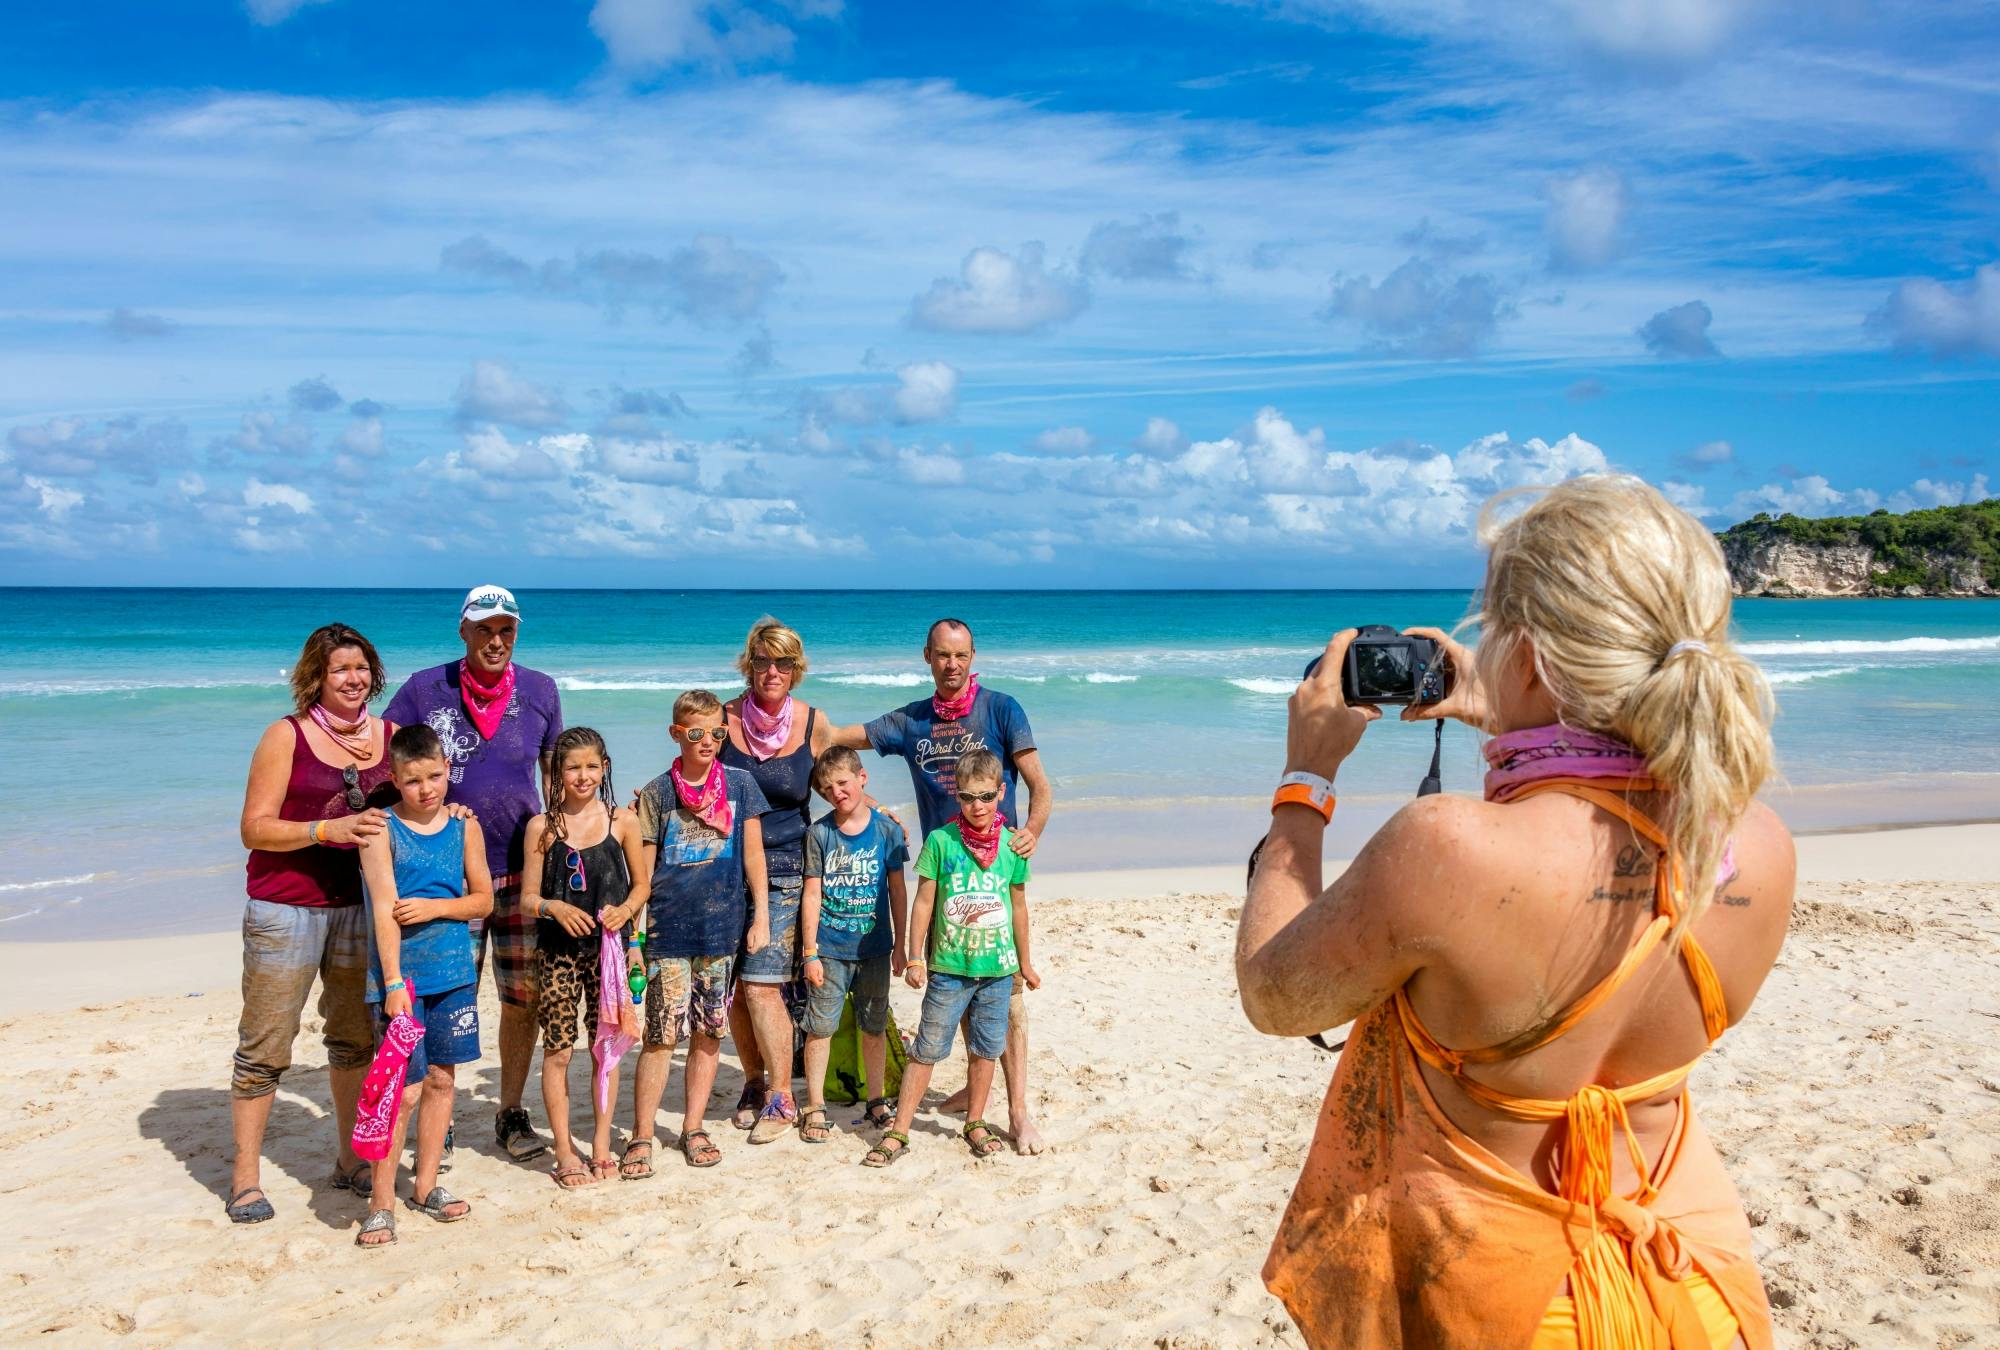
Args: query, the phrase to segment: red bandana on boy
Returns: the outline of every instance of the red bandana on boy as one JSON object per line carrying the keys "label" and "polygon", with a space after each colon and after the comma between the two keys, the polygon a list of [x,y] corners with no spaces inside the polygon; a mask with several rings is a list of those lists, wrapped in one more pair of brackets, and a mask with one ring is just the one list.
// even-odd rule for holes
{"label": "red bandana on boy", "polygon": [[956,819],[964,846],[982,869],[990,869],[997,858],[1002,839],[1004,820],[1003,814],[997,811],[989,827],[983,831],[976,829],[962,813]]}
{"label": "red bandana on boy", "polygon": [[702,821],[723,834],[731,833],[733,815],[726,788],[726,770],[721,764],[712,762],[707,778],[701,785],[690,785],[682,775],[680,764],[677,759],[670,767],[669,773],[679,803],[696,814]]}
{"label": "red bandana on boy", "polygon": [[467,711],[483,739],[491,740],[498,732],[516,685],[515,669],[510,661],[493,684],[483,684],[468,661],[462,657],[459,667],[462,699]]}
{"label": "red bandana on boy", "polygon": [[932,700],[934,712],[937,718],[943,720],[959,720],[969,715],[979,690],[979,675],[975,672],[971,676],[966,687],[957,697],[948,700],[941,695],[935,693]]}

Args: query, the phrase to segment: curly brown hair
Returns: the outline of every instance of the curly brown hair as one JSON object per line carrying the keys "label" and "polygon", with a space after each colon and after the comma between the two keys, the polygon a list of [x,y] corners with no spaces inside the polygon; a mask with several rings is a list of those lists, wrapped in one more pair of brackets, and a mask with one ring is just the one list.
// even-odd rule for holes
{"label": "curly brown hair", "polygon": [[290,673],[290,684],[296,712],[303,715],[319,700],[333,653],[344,648],[358,648],[367,661],[371,671],[368,701],[379,697],[386,687],[387,672],[374,646],[360,632],[345,624],[330,623],[315,630],[308,636]]}

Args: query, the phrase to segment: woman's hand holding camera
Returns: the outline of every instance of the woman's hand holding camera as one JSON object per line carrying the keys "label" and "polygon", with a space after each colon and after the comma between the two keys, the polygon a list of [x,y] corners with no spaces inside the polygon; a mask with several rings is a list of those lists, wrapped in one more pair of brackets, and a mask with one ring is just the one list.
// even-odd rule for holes
{"label": "woman's hand holding camera", "polygon": [[1380,709],[1371,705],[1347,705],[1341,693],[1341,677],[1347,650],[1357,631],[1347,628],[1333,636],[1314,672],[1299,684],[1289,701],[1286,772],[1303,771],[1331,780],[1358,743],[1367,725],[1381,717]]}
{"label": "woman's hand holding camera", "polygon": [[1423,637],[1437,642],[1451,665],[1446,696],[1435,703],[1406,705],[1401,713],[1401,720],[1408,722],[1452,718],[1483,732],[1487,730],[1488,710],[1484,693],[1478,681],[1475,659],[1472,653],[1440,629],[1433,627],[1414,627],[1402,630],[1406,636]]}

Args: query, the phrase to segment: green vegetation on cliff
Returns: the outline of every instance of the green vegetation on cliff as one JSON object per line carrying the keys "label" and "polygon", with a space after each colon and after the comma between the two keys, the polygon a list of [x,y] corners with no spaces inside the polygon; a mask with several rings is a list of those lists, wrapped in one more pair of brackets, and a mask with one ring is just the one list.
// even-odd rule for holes
{"label": "green vegetation on cliff", "polygon": [[1916,585],[1932,589],[1946,589],[1949,579],[1935,564],[1946,557],[1976,560],[1989,586],[2000,587],[2000,497],[1972,504],[1921,509],[1899,514],[1882,509],[1865,516],[1811,518],[1761,513],[1723,532],[1719,537],[1726,546],[1733,540],[1749,542],[1777,535],[1809,546],[1868,545],[1875,553],[1874,583],[1893,588]]}

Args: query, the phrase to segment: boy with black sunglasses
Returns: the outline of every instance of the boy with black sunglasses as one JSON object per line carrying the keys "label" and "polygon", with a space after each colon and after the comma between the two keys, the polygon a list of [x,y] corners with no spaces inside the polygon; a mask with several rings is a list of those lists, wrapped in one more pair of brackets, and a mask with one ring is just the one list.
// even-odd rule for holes
{"label": "boy with black sunglasses", "polygon": [[968,1056],[967,1121],[961,1132],[975,1158],[986,1158],[1004,1147],[997,1130],[983,1119],[997,1062],[1005,1048],[1015,975],[1032,991],[1041,984],[1030,957],[1027,885],[1030,862],[1007,846],[1012,832],[999,817],[1003,782],[1001,760],[989,750],[973,750],[959,760],[955,777],[959,816],[928,835],[916,866],[919,882],[907,932],[929,935],[930,957],[910,956],[905,969],[906,983],[925,992],[919,1032],[904,1071],[894,1124],[862,1160],[865,1166],[884,1167],[909,1150],[909,1130],[938,1062],[949,1056],[957,1026],[964,1021]]}
{"label": "boy with black sunglasses", "polygon": [[719,1066],[720,1041],[727,1032],[734,963],[739,946],[754,952],[770,941],[766,867],[760,818],[770,806],[751,773],[716,762],[727,736],[721,701],[708,690],[692,690],[675,700],[671,734],[680,751],[678,761],[639,792],[638,811],[650,880],[646,948],[648,986],[644,1041],[635,1078],[635,1125],[619,1171],[627,1181],[651,1177],[655,1119],[678,1039],[688,1038],[681,1148],[689,1166],[714,1167],[722,1156],[702,1124]]}

